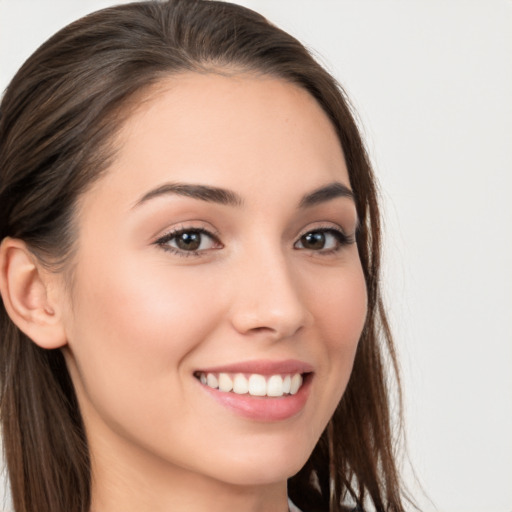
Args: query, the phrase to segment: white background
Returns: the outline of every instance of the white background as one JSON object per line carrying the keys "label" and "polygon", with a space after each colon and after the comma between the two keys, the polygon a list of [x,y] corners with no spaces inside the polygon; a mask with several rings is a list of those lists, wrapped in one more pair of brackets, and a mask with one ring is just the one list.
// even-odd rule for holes
{"label": "white background", "polygon": [[[384,283],[403,368],[409,450],[413,466],[431,501],[417,493],[424,512],[512,512],[512,93],[512,2],[508,0],[331,0],[239,0],[243,4],[256,9],[312,47],[349,92],[360,115],[382,189],[386,221],[386,258]],[[52,33],[83,14],[114,2],[95,0],[0,0],[0,87],[1,91],[25,58]],[[414,489],[412,474],[406,470],[406,478]]]}

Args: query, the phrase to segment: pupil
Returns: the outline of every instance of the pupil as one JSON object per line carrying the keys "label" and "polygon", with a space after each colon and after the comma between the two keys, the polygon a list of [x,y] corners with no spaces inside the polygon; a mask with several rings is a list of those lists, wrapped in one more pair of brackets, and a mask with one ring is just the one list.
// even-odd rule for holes
{"label": "pupil", "polygon": [[201,238],[200,233],[196,233],[192,232],[193,233],[182,233],[178,238],[176,242],[179,248],[185,250],[196,250],[200,247]]}
{"label": "pupil", "polygon": [[305,248],[314,249],[322,249],[325,245],[325,237],[324,233],[318,232],[312,232],[303,236],[302,243]]}

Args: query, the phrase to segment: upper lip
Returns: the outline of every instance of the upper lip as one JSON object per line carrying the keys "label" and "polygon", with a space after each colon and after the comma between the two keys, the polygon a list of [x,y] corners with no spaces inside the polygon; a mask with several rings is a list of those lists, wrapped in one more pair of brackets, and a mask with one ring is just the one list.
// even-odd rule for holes
{"label": "upper lip", "polygon": [[238,362],[225,365],[198,369],[197,372],[204,373],[237,373],[254,374],[269,375],[284,374],[309,373],[313,371],[312,365],[302,361],[291,359],[277,361],[269,360],[257,360]]}

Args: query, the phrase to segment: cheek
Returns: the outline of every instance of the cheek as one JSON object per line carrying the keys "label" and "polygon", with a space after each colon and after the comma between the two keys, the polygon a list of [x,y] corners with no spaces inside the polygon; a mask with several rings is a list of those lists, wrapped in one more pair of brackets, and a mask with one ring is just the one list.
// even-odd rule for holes
{"label": "cheek", "polygon": [[[190,279],[190,274],[178,271],[171,272],[161,260],[154,264],[136,265],[136,261],[130,262],[129,258],[125,258],[118,264],[106,265],[102,263],[89,265],[90,271],[79,277],[82,283],[80,293],[74,300],[77,312],[75,319],[89,322],[89,328],[102,332],[104,337],[124,350],[128,348],[145,350],[162,346],[179,348],[181,344],[187,344],[200,333],[209,331],[209,316],[204,313],[214,313],[208,281],[200,278]],[[201,311],[203,322],[197,323],[197,311]],[[96,276],[92,280],[88,274]],[[210,309],[204,308],[207,302]]]}
{"label": "cheek", "polygon": [[343,394],[351,374],[356,351],[365,321],[367,312],[367,298],[366,285],[362,269],[358,260],[354,260],[353,264],[348,267],[345,272],[339,273],[330,280],[326,280],[321,293],[317,294],[318,300],[313,303],[312,309],[320,330],[321,346],[317,350],[323,352],[322,357],[323,366],[317,377],[318,384],[321,388],[330,390],[324,396],[325,401],[323,405],[324,416],[322,421],[326,423],[332,414]]}
{"label": "cheek", "polygon": [[[103,409],[110,407],[126,413],[136,402],[145,403],[159,396],[171,397],[170,390],[180,388],[180,375],[187,370],[181,363],[187,355],[206,339],[220,316],[211,300],[208,280],[200,279],[191,280],[186,272],[169,272],[161,260],[151,265],[138,266],[128,258],[106,265],[105,261],[96,262],[91,258],[87,267],[83,266],[77,278],[80,285],[73,300],[73,316],[70,328],[70,350],[80,386],[90,402]],[[153,410],[157,413],[161,408],[157,403]],[[201,322],[198,322],[198,312],[201,312]]]}
{"label": "cheek", "polygon": [[334,269],[329,279],[324,279],[321,288],[317,284],[311,294],[312,299],[310,308],[320,327],[328,350],[335,353],[355,350],[365,322],[367,310],[367,296],[365,279],[359,260],[354,258],[342,272]]}

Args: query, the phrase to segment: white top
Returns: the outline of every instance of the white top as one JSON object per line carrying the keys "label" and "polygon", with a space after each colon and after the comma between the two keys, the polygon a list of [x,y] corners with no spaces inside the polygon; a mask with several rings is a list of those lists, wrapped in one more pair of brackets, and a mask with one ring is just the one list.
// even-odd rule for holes
{"label": "white top", "polygon": [[288,501],[289,512],[302,512],[298,507],[294,505],[292,501],[289,498]]}

